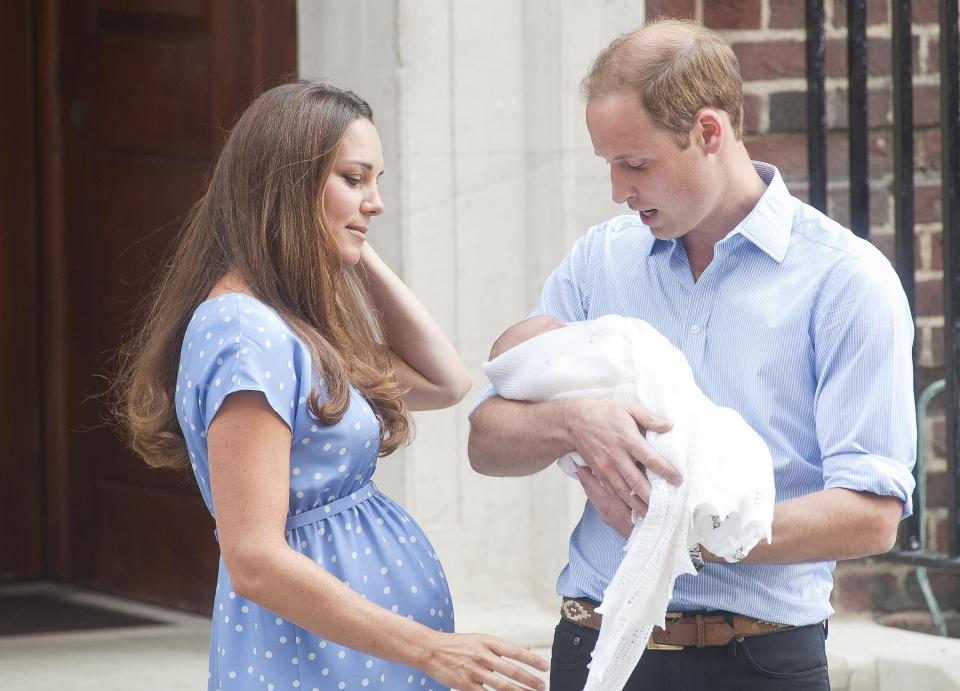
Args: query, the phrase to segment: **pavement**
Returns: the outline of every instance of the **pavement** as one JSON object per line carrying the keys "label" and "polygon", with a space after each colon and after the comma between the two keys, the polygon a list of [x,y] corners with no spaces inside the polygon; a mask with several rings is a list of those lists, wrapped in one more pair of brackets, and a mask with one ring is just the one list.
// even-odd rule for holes
{"label": "pavement", "polygon": [[[162,621],[162,625],[63,633],[51,633],[0,637],[0,689],[22,691],[126,691],[131,688],[158,690],[197,690],[206,687],[209,619],[111,597],[78,591],[74,596],[87,602]],[[882,626],[867,617],[833,617],[830,623],[828,646],[831,684],[834,691],[960,691],[960,639],[944,638]],[[525,601],[489,606],[462,606],[457,612],[459,631],[482,631],[530,645],[539,654],[549,659],[549,644],[556,618],[554,609],[544,604]]]}

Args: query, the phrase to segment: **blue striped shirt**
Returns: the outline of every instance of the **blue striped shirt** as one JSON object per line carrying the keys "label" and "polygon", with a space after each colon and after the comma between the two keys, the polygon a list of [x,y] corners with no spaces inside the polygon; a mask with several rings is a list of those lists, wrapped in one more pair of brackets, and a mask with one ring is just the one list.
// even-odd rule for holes
{"label": "blue striped shirt", "polygon": [[[620,216],[590,229],[546,281],[536,313],[550,314],[569,323],[613,313],[647,320],[684,353],[703,392],[718,405],[735,408],[767,443],[772,454],[778,503],[828,488],[844,488],[900,498],[904,503],[904,516],[910,515],[916,440],[912,364],[913,322],[901,285],[889,262],[876,248],[790,194],[776,168],[764,163],[753,164],[768,188],[752,212],[715,246],[714,259],[695,283],[682,241],[655,239],[637,215]],[[678,577],[669,610],[727,610],[785,624],[802,625],[823,620],[833,612],[829,603],[834,562],[794,564],[708,564],[699,575]],[[569,542],[569,561],[558,578],[558,594],[600,600],[620,561],[625,540],[607,525],[588,501]],[[496,393],[489,387],[480,403]]]}

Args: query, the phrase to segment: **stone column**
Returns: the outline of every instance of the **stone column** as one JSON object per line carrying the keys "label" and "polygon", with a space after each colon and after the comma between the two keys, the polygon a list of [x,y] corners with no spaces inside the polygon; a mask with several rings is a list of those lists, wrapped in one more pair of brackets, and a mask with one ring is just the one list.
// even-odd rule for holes
{"label": "stone column", "polygon": [[594,156],[583,121],[577,86],[595,53],[613,37],[643,22],[643,3],[620,0],[592,4],[567,0],[383,0],[351,2],[301,0],[298,6],[300,74],[350,87],[371,101],[383,142],[387,172],[381,185],[388,210],[372,229],[371,241],[429,308],[475,373],[475,387],[463,403],[449,410],[416,414],[417,438],[411,447],[380,462],[378,482],[418,518],[444,562],[458,613],[458,630],[478,628],[536,645],[549,641],[556,610],[555,579],[566,558],[566,541],[585,501],[580,486],[551,467],[531,478],[501,479],[480,477],[470,469],[466,454],[467,414],[486,384],[480,366],[497,334],[535,307],[542,282],[587,227],[621,212],[611,203],[606,164]]}

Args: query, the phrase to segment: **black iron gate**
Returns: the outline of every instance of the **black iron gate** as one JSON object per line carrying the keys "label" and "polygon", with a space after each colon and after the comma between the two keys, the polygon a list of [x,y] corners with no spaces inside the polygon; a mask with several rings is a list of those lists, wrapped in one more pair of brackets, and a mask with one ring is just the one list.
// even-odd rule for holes
{"label": "black iron gate", "polygon": [[[926,489],[922,452],[924,445],[922,419],[920,449],[915,473],[917,480],[913,515],[905,522],[899,546],[883,558],[918,566],[918,577],[936,623],[940,615],[926,576],[926,568],[960,571],[960,373],[960,64],[958,60],[958,0],[940,0],[941,168],[944,295],[945,372],[943,379],[930,384],[918,397],[918,415],[923,415],[932,397],[945,392],[949,538],[946,551],[928,550],[924,520]],[[891,0],[894,138],[895,265],[915,315],[914,165],[913,84],[911,29],[911,0]],[[866,0],[847,0],[848,41],[849,161],[851,228],[859,237],[869,236],[869,180],[868,157]],[[811,204],[825,211],[827,196],[827,137],[825,83],[824,0],[807,0],[808,157]],[[942,618],[937,627],[943,633]]]}

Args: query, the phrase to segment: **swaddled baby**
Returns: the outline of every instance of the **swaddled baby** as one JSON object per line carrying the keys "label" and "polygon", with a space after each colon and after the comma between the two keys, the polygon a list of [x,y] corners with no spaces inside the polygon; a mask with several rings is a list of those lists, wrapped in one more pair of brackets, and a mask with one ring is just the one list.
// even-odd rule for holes
{"label": "swaddled baby", "polygon": [[[599,612],[604,615],[586,689],[620,688],[642,654],[652,625],[662,625],[676,575],[695,572],[688,554],[699,545],[730,562],[740,561],[762,539],[770,540],[775,490],[771,456],[764,442],[734,410],[715,405],[699,390],[685,356],[647,322],[609,314],[597,319],[568,325],[546,316],[531,317],[510,328],[496,342],[484,370],[499,395],[514,400],[542,401],[563,397],[604,398],[638,403],[673,424],[671,430],[661,434],[647,432],[647,441],[684,476],[684,484],[676,489],[650,471],[651,494],[647,516],[636,524],[625,548],[626,554],[605,593]],[[575,474],[574,464],[584,464],[578,453],[571,453],[557,461],[567,474]]]}

